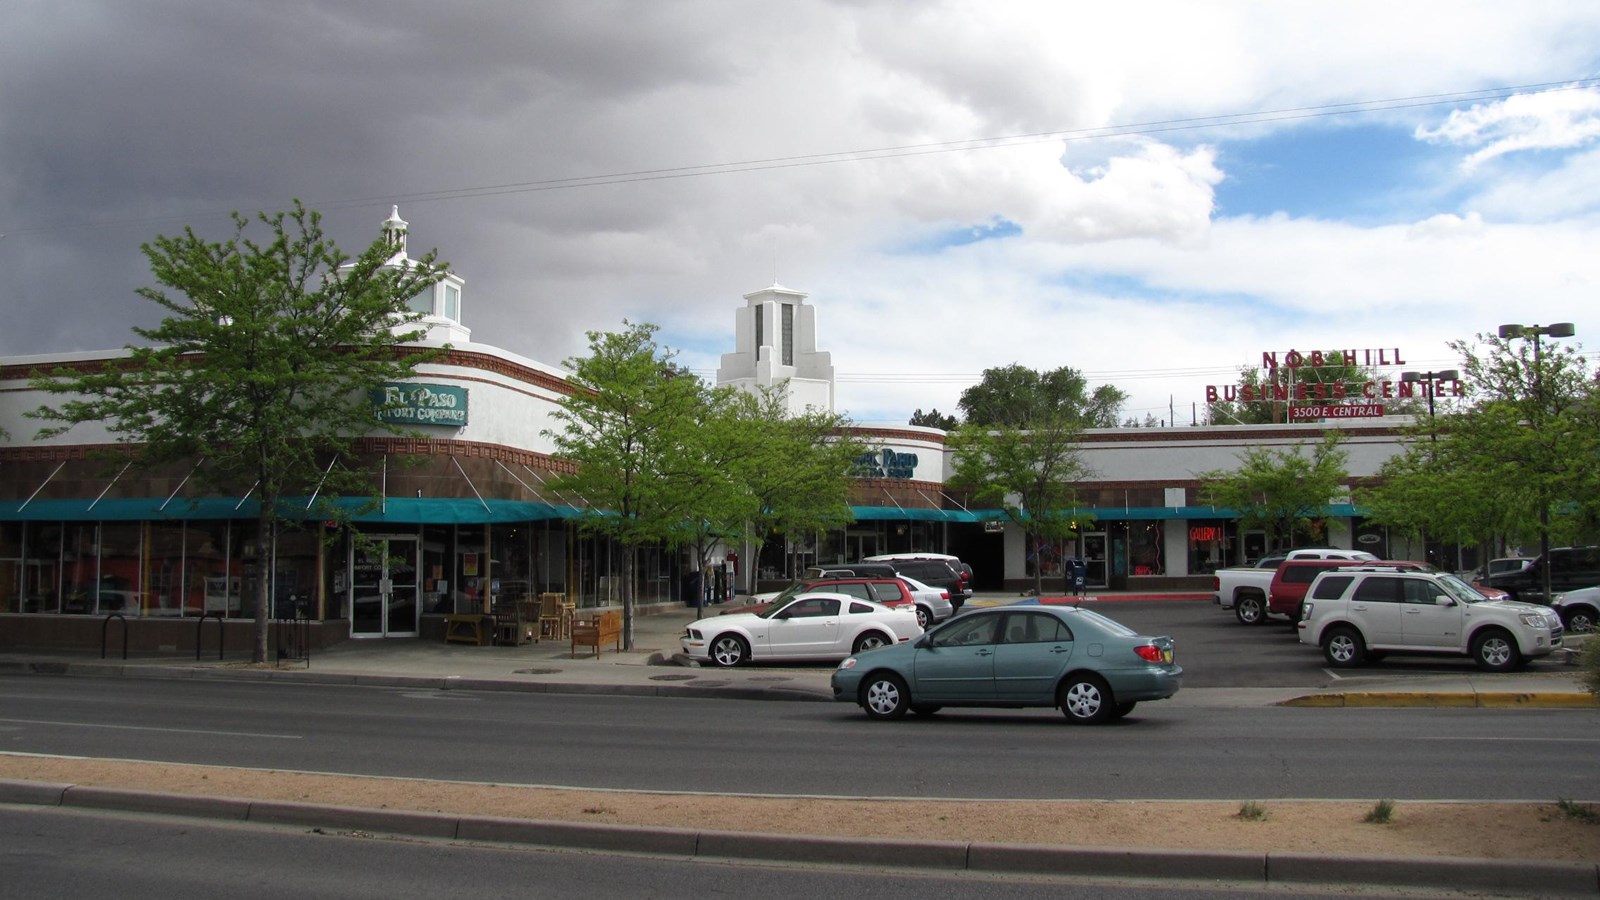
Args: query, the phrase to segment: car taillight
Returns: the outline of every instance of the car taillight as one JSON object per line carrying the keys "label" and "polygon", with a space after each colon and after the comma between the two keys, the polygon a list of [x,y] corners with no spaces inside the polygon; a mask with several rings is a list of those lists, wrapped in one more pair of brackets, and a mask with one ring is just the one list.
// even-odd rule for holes
{"label": "car taillight", "polygon": [[1136,654],[1145,661],[1153,663],[1160,663],[1164,661],[1164,654],[1162,649],[1155,645],[1142,645],[1134,648]]}
{"label": "car taillight", "polygon": [[941,591],[941,599],[949,600],[950,596],[949,591]]}

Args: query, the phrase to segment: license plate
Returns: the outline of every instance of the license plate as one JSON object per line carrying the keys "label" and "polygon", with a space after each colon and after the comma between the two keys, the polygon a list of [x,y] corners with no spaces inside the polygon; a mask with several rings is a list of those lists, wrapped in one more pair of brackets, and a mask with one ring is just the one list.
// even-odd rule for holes
{"label": "license plate", "polygon": [[1171,664],[1174,659],[1174,652],[1171,647],[1163,648],[1162,656],[1163,662]]}

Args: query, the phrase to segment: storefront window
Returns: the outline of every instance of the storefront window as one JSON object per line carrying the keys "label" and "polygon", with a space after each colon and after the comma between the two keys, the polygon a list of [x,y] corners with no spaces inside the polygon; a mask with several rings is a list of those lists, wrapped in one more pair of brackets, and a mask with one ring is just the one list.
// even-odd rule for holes
{"label": "storefront window", "polygon": [[456,540],[456,578],[460,588],[452,587],[455,599],[454,613],[467,614],[487,612],[486,594],[489,564],[485,544],[486,528],[479,526],[463,526],[457,529]]}
{"label": "storefront window", "polygon": [[1133,521],[1126,524],[1128,545],[1128,574],[1133,577],[1158,576],[1165,574],[1162,524],[1158,521]]}
{"label": "storefront window", "polygon": [[453,588],[458,584],[452,567],[456,558],[454,552],[454,526],[442,525],[430,525],[423,528],[422,536],[421,561],[422,569],[420,573],[423,608],[425,614],[449,614],[454,612]]}
{"label": "storefront window", "polygon": [[1187,524],[1188,538],[1188,567],[1190,574],[1208,574],[1230,565],[1227,558],[1228,538],[1228,529],[1226,520],[1192,520]]}
{"label": "storefront window", "polygon": [[533,596],[533,582],[531,553],[528,527],[524,524],[496,524],[491,527],[492,551],[492,592],[493,602],[524,600]]}
{"label": "storefront window", "polygon": [[23,537],[24,551],[23,576],[24,612],[56,613],[61,611],[61,559],[63,528],[57,523],[26,523]]}
{"label": "storefront window", "polygon": [[97,537],[98,527],[96,523],[67,523],[63,529],[62,552],[62,600],[61,611],[68,614],[94,614],[99,566]]}
{"label": "storefront window", "polygon": [[0,522],[0,612],[16,613],[23,611],[22,567],[22,540],[23,524],[19,522]]}
{"label": "storefront window", "polygon": [[273,582],[271,586],[274,618],[315,618],[318,614],[315,605],[315,590],[319,536],[314,525],[307,528],[286,528],[279,531],[276,542]]}
{"label": "storefront window", "polygon": [[145,605],[144,578],[141,570],[142,548],[142,527],[141,523],[110,522],[101,524],[99,529],[100,545],[99,573],[96,585],[97,612],[102,615],[117,613],[131,617],[144,615]]}
{"label": "storefront window", "polygon": [[198,609],[191,611],[185,609],[183,575],[185,527],[182,523],[152,522],[145,526],[148,565],[143,574],[146,586],[146,615],[167,617],[198,613]]}
{"label": "storefront window", "polygon": [[229,562],[229,531],[228,522],[207,522],[191,523],[186,533],[185,554],[185,608],[204,614],[211,613],[233,618],[240,614],[242,579]]}

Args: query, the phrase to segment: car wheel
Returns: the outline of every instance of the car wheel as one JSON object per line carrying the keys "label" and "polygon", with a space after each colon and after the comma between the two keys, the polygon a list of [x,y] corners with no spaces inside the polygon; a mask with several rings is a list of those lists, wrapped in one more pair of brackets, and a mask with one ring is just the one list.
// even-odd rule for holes
{"label": "car wheel", "polygon": [[1596,611],[1586,607],[1574,607],[1566,611],[1565,627],[1568,632],[1575,634],[1588,634],[1594,632]]}
{"label": "car wheel", "polygon": [[933,623],[933,617],[931,611],[926,607],[920,605],[916,607],[916,616],[919,626],[925,630],[931,627]]}
{"label": "car wheel", "polygon": [[908,691],[903,680],[893,673],[885,673],[872,675],[863,684],[860,690],[859,703],[870,718],[880,719],[894,719],[903,716],[910,707]]}
{"label": "car wheel", "polygon": [[1062,685],[1058,693],[1058,704],[1068,721],[1077,724],[1097,724],[1109,720],[1114,715],[1115,703],[1107,684],[1097,676],[1086,673],[1072,676]]}
{"label": "car wheel", "polygon": [[1339,668],[1349,668],[1361,665],[1365,657],[1365,644],[1359,633],[1352,628],[1340,626],[1330,630],[1323,640],[1323,647],[1326,660],[1331,666]]}
{"label": "car wheel", "polygon": [[1237,598],[1235,604],[1236,617],[1241,624],[1250,625],[1260,624],[1266,618],[1264,600],[1259,595],[1247,594]]}
{"label": "car wheel", "polygon": [[743,638],[732,634],[719,635],[713,640],[709,649],[709,658],[714,665],[725,668],[737,666],[747,661],[749,657],[749,648]]}
{"label": "car wheel", "polygon": [[887,646],[890,642],[885,636],[878,632],[867,632],[856,639],[852,653],[857,654]]}
{"label": "car wheel", "polygon": [[1114,708],[1109,719],[1116,720],[1121,719],[1133,711],[1137,704],[1136,700],[1133,702],[1119,703]]}
{"label": "car wheel", "polygon": [[913,705],[909,710],[914,714],[920,716],[932,716],[943,708],[939,706]]}
{"label": "car wheel", "polygon": [[1490,628],[1483,631],[1474,637],[1471,647],[1472,657],[1480,669],[1493,672],[1505,672],[1516,668],[1520,662],[1520,654],[1514,639],[1509,633],[1497,628]]}

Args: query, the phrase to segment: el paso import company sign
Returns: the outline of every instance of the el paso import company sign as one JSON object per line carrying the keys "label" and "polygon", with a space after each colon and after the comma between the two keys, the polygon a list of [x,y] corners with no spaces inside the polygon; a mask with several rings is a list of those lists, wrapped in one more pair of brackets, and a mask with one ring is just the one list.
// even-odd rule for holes
{"label": "el paso import company sign", "polygon": [[1295,377],[1300,370],[1339,367],[1375,368],[1407,365],[1398,348],[1302,352],[1291,349],[1280,356],[1277,351],[1263,351],[1261,367],[1269,372],[1268,384],[1259,385],[1207,385],[1205,402],[1282,403],[1287,405],[1290,419],[1364,418],[1385,415],[1383,400],[1436,396],[1464,396],[1464,385],[1459,381],[1400,381],[1380,379],[1361,382],[1323,381],[1312,377],[1302,380]]}

